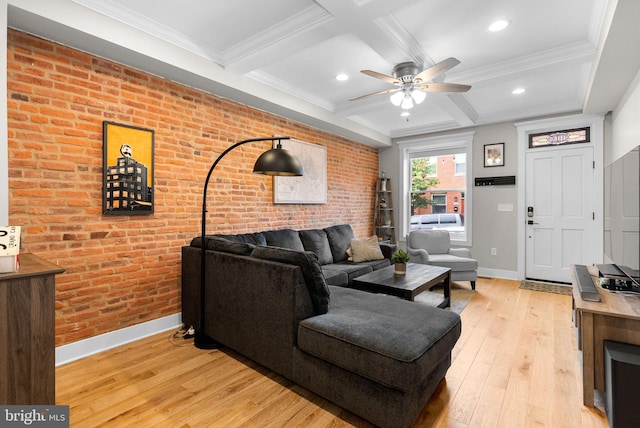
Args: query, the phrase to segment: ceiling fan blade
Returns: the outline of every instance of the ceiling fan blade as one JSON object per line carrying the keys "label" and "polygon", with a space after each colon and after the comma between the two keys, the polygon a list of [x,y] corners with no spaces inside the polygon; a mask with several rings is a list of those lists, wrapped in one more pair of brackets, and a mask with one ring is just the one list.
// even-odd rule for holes
{"label": "ceiling fan blade", "polygon": [[433,83],[423,84],[418,86],[418,89],[424,92],[466,92],[472,87],[469,85],[451,83],[431,82]]}
{"label": "ceiling fan blade", "polygon": [[449,70],[461,62],[455,58],[451,57],[424,70],[416,75],[413,79],[414,83],[418,83],[430,81]]}
{"label": "ceiling fan blade", "polygon": [[368,75],[368,76],[376,78],[395,85],[401,85],[402,83],[401,81],[392,77],[375,71],[369,70],[361,70],[362,73]]}
{"label": "ceiling fan blade", "polygon": [[389,89],[376,92],[365,95],[360,96],[350,99],[350,101],[354,101],[357,100],[371,96],[384,94],[388,94],[396,92],[402,89],[403,88],[392,88],[394,89]]}

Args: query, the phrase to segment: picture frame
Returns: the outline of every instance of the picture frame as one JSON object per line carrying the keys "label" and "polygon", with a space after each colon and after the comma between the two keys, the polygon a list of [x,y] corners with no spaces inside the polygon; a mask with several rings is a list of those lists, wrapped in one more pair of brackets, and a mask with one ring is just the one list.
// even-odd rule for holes
{"label": "picture frame", "polygon": [[[300,160],[303,170],[303,176],[297,177],[281,176],[283,177],[274,176],[273,186],[274,204],[323,204],[327,202],[327,147],[296,140],[281,140],[282,148],[289,151]],[[278,142],[274,142],[275,148]]]}
{"label": "picture frame", "polygon": [[111,122],[103,121],[103,215],[149,215],[154,213],[154,194],[153,190],[154,176],[154,131],[149,129]]}
{"label": "picture frame", "polygon": [[484,167],[492,167],[503,166],[505,165],[504,154],[504,149],[505,143],[497,143],[493,144],[488,144],[484,145]]}

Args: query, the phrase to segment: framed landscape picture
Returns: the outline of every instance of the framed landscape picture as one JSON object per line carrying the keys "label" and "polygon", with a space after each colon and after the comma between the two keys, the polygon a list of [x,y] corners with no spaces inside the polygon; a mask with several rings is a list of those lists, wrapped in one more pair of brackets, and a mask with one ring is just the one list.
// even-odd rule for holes
{"label": "framed landscape picture", "polygon": [[145,215],[152,214],[154,210],[153,185],[154,171],[153,155],[154,139],[154,131],[105,121],[103,125],[103,215]]}
{"label": "framed landscape picture", "polygon": [[[290,139],[292,140],[281,140],[282,148],[288,150],[299,159],[303,169],[303,176],[297,177],[274,177],[274,203],[279,204],[323,204],[327,202],[327,149],[323,146]],[[274,148],[277,144],[278,143],[274,143]]]}

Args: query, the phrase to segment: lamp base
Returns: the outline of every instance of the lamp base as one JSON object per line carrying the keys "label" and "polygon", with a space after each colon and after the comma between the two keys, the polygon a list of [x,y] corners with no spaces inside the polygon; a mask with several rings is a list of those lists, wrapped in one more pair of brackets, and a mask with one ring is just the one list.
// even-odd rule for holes
{"label": "lamp base", "polygon": [[194,336],[194,346],[200,349],[217,349],[221,347],[221,344],[210,337],[201,332],[196,329]]}

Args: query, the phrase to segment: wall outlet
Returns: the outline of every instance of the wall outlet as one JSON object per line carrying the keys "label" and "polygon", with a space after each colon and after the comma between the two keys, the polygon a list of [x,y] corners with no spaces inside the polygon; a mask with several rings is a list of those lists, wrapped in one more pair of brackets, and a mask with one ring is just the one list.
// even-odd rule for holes
{"label": "wall outlet", "polygon": [[491,254],[492,256],[496,256],[497,254],[497,249],[495,248],[491,248]]}

